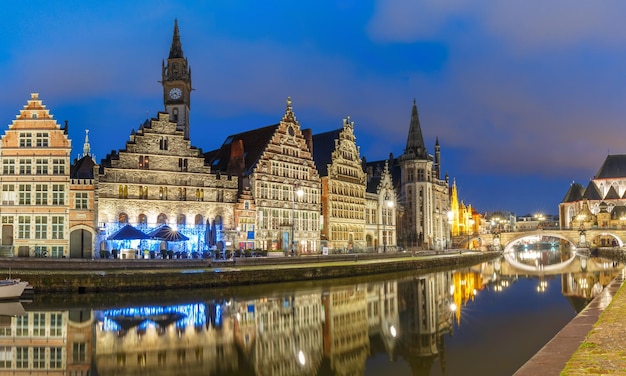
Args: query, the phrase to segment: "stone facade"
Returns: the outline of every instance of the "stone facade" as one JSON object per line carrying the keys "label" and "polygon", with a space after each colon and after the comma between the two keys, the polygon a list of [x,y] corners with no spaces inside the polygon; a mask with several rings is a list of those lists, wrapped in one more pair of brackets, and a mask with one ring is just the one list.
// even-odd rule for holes
{"label": "stone facade", "polygon": [[442,249],[449,243],[450,235],[447,222],[447,214],[450,209],[450,200],[448,179],[442,180],[440,176],[440,147],[437,140],[435,147],[435,156],[429,155],[424,144],[416,103],[414,101],[406,147],[404,153],[399,157],[399,162],[402,173],[400,190],[399,194],[403,199],[405,231],[406,237],[404,241],[409,246],[419,246],[430,249]]}
{"label": "stone facade", "polygon": [[321,233],[322,238],[331,250],[360,251],[366,251],[365,230],[366,175],[363,169],[359,148],[356,144],[356,137],[354,133],[354,124],[349,117],[343,120],[343,128],[313,136],[315,161],[321,176],[322,193],[321,198],[323,223]]}
{"label": "stone facade", "polygon": [[[106,237],[126,223],[138,226],[145,231],[165,224],[177,228],[192,239],[187,246],[194,250],[203,250],[209,246],[204,239],[206,220],[216,220],[219,232],[234,228],[234,205],[237,200],[237,179],[210,173],[210,166],[205,166],[205,160],[199,149],[192,147],[175,122],[170,121],[168,113],[159,113],[157,118],[143,124],[137,133],[132,134],[124,149],[108,156],[101,164],[98,186],[98,219],[102,233],[99,242],[106,241]],[[226,240],[218,236],[217,242]],[[98,248],[104,249],[101,243]]]}
{"label": "stone facade", "polygon": [[71,142],[67,135],[67,124],[61,128],[35,92],[16,118],[2,136],[0,151],[0,158],[2,165],[0,180],[2,187],[2,203],[0,210],[2,225],[1,242],[4,254],[24,257],[35,256],[69,257],[70,197],[70,164]]}
{"label": "stone facade", "polygon": [[290,99],[288,99],[286,112],[270,138],[252,172],[249,177],[250,186],[257,205],[258,245],[263,249],[280,249],[299,254],[315,253],[319,251],[320,243],[320,179],[313,160],[311,149],[310,130],[307,138],[294,114]]}

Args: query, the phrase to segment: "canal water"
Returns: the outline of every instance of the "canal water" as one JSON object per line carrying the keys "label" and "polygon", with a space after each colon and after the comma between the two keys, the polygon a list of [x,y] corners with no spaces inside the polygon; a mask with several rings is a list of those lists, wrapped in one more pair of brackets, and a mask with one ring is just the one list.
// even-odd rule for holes
{"label": "canal water", "polygon": [[553,249],[533,253],[521,252],[470,267],[427,273],[406,273],[314,282],[186,291],[155,291],[123,294],[35,295],[31,301],[0,302],[0,375],[42,371],[49,375],[445,375],[511,375],[543,346],[620,272],[623,266],[609,260],[573,255],[555,255]]}

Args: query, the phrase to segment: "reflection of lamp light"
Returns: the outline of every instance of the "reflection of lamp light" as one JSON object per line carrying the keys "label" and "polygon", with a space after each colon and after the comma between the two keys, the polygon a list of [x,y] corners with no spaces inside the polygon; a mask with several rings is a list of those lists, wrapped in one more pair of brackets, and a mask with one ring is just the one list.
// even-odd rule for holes
{"label": "reflection of lamp light", "polygon": [[292,210],[291,243],[291,255],[294,256],[295,252],[295,241],[294,237],[295,223],[295,214],[294,216],[295,208],[295,196],[302,197],[303,193],[303,191],[300,186],[298,182],[297,181],[294,185],[294,192],[292,192]]}
{"label": "reflection of lamp light", "polygon": [[395,326],[391,325],[390,328],[390,333],[394,339],[397,335],[397,332]]}

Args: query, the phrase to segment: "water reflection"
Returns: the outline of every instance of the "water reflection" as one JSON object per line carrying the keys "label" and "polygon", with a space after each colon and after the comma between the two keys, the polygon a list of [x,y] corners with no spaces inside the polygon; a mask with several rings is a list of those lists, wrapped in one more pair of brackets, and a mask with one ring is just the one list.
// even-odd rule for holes
{"label": "water reflection", "polygon": [[[403,365],[406,374],[420,375],[441,374],[455,361],[446,355],[446,341],[452,341],[454,331],[460,327],[466,309],[485,292],[497,295],[512,289],[521,278],[532,278],[537,284],[536,294],[544,294],[560,278],[561,292],[578,312],[609,283],[623,266],[607,260],[576,256],[569,262],[570,255],[537,255],[542,264],[518,262],[528,260],[528,256],[519,254],[469,268],[419,275],[401,275],[385,280],[340,285],[341,280],[326,282],[321,285],[246,296],[229,296],[212,292],[189,298],[186,302],[149,304],[117,303],[95,309],[86,301],[81,309],[57,309],[35,302],[22,304],[15,302],[0,304],[0,371],[44,371],[48,374],[149,375],[322,375],[367,374],[377,369],[388,369]],[[561,264],[561,271],[545,268],[551,264]]]}

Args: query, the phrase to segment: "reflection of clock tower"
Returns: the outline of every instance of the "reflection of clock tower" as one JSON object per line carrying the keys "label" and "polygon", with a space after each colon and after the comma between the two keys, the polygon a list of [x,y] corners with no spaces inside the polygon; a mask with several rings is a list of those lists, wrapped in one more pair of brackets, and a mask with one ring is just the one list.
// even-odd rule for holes
{"label": "reflection of clock tower", "polygon": [[183,130],[185,139],[189,139],[189,119],[191,82],[191,70],[188,65],[188,61],[184,56],[181,45],[177,20],[175,21],[173,37],[169,55],[167,62],[163,61],[162,66],[162,82],[164,93],[164,99],[165,111],[170,114],[170,120],[178,123],[178,129]]}

